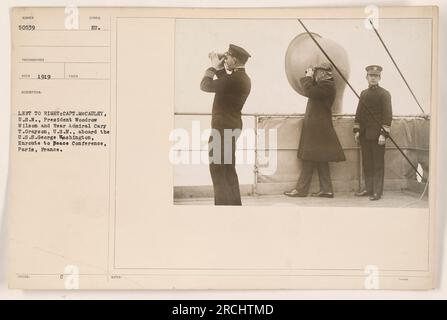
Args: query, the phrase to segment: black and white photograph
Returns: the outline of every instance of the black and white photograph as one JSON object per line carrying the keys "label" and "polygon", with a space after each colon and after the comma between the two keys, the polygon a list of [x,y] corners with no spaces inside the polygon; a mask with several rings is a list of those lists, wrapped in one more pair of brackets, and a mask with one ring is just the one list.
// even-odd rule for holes
{"label": "black and white photograph", "polygon": [[170,137],[173,144],[170,155],[174,168],[174,203],[178,205],[227,205],[373,207],[427,207],[429,183],[430,115],[432,99],[432,19],[381,18],[378,8],[371,6],[364,19],[341,18],[299,19],[177,19],[175,33],[175,128]]}

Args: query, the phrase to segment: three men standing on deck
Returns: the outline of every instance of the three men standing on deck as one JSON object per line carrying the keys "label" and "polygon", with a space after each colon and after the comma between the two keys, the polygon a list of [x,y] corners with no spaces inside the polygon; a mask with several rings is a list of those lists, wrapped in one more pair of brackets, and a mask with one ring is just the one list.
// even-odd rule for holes
{"label": "three men standing on deck", "polygon": [[[244,66],[251,55],[243,48],[230,44],[228,51],[222,55],[212,52],[209,56],[213,66],[207,69],[200,86],[203,91],[215,93],[213,105],[211,128],[219,135],[211,135],[209,140],[210,148],[210,171],[213,183],[215,205],[241,205],[241,201],[238,178],[235,168],[235,158],[236,142],[242,128],[241,111],[251,89],[251,79],[246,75]],[[293,197],[307,197],[314,168],[318,170],[321,190],[312,196],[331,198],[334,196],[328,163],[342,161],[346,159],[333,126],[331,109],[335,96],[334,80],[332,76],[333,66],[329,63],[325,62],[307,70],[301,81],[305,94],[309,98],[303,123],[298,153],[303,165],[300,177],[295,188],[283,194]],[[354,195],[359,196],[369,196],[370,200],[379,200],[383,193],[385,144],[390,132],[392,117],[391,95],[388,91],[378,85],[381,78],[382,67],[377,65],[366,66],[369,87],[361,93],[356,113],[353,131],[355,140],[361,147],[365,185],[363,190]],[[227,74],[224,67],[232,73]]]}

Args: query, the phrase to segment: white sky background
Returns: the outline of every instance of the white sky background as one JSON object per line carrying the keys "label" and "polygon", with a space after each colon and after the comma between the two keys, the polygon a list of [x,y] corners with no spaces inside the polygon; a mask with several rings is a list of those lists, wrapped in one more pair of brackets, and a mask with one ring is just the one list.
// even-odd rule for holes
{"label": "white sky background", "polygon": [[[304,31],[296,20],[255,20],[215,19],[211,20],[195,19],[178,19],[176,23],[175,112],[211,112],[213,95],[200,91],[199,84],[206,68],[211,66],[207,56],[210,51],[226,52],[229,42],[244,47],[252,56],[245,67],[252,81],[252,91],[243,109],[244,113],[299,113],[305,111],[306,99],[295,92],[287,81],[284,66],[285,54],[288,46],[293,38]],[[349,58],[351,73],[349,80],[358,93],[368,86],[365,77],[365,65],[378,64],[384,68],[380,85],[389,90],[392,96],[393,110],[394,115],[410,115],[421,114],[420,110],[373,30],[365,29],[364,20],[345,19],[347,20],[303,20],[308,29],[336,42],[346,49]],[[431,19],[384,19],[379,21],[379,32],[414,92],[426,113],[430,113],[431,77]],[[343,103],[343,113],[355,113],[357,99],[348,87],[346,86]]]}

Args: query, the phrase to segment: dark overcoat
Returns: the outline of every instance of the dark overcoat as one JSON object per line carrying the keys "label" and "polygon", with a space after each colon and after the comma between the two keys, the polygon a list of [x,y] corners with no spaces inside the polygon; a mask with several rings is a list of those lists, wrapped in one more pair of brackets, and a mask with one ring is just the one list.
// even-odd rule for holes
{"label": "dark overcoat", "polygon": [[333,126],[332,117],[332,112],[331,108],[334,101],[336,92],[333,78],[317,82],[311,77],[306,76],[300,79],[304,94],[308,99],[298,150],[298,158],[308,161],[333,162],[345,161],[346,159],[342,148]]}

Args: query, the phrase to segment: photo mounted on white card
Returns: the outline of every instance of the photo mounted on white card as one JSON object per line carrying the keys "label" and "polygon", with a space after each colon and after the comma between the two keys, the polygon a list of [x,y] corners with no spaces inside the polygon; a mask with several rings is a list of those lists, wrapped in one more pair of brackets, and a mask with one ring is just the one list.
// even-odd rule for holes
{"label": "photo mounted on white card", "polygon": [[396,7],[237,9],[25,7],[12,9],[11,159],[8,207],[9,227],[9,283],[12,288],[35,289],[430,289],[436,286],[436,214],[438,141],[436,136],[437,98],[438,11],[436,7]]}

